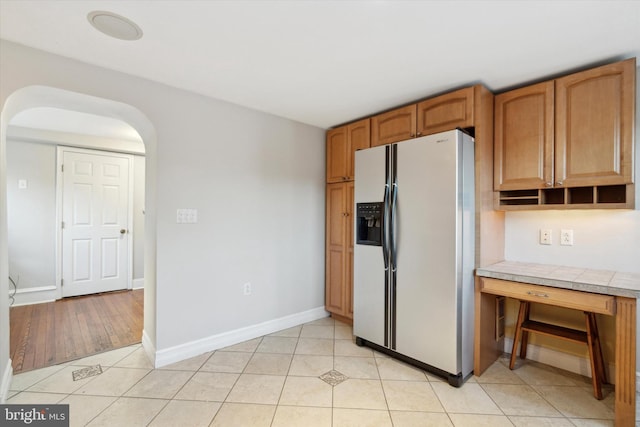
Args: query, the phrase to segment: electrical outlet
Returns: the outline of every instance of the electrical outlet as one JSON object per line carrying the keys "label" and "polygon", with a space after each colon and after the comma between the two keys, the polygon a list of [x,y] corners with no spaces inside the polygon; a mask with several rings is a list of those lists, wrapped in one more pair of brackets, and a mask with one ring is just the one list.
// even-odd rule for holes
{"label": "electrical outlet", "polygon": [[567,229],[562,229],[560,233],[560,245],[568,245],[570,246],[574,244],[573,235],[573,230]]}
{"label": "electrical outlet", "polygon": [[540,229],[539,242],[542,245],[551,245],[552,243],[552,233],[550,229]]}
{"label": "electrical outlet", "polygon": [[248,282],[244,284],[244,286],[243,291],[244,295],[251,295],[252,291],[251,287],[251,283],[249,282]]}

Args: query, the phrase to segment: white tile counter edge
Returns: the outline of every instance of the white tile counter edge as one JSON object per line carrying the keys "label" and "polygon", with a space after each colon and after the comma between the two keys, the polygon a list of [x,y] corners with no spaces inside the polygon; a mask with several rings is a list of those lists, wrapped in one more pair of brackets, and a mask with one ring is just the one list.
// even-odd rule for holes
{"label": "white tile counter edge", "polygon": [[560,288],[632,298],[640,298],[640,274],[634,273],[619,272],[607,270],[597,270],[556,265],[527,263],[510,261],[503,261],[499,263],[476,269],[477,276]]}

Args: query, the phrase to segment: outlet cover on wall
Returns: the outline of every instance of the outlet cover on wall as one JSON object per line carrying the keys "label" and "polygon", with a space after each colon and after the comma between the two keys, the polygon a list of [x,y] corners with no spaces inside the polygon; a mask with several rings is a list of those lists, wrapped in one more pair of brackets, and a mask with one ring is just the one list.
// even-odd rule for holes
{"label": "outlet cover on wall", "polygon": [[567,229],[562,229],[560,233],[560,245],[569,245],[569,246],[574,244],[573,235],[573,230]]}

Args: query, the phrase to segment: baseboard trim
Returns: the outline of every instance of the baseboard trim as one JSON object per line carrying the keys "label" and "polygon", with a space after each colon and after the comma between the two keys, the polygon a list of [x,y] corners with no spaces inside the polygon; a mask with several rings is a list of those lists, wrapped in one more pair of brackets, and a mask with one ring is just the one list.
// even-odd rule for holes
{"label": "baseboard trim", "polygon": [[142,335],[141,344],[151,363],[155,367],[159,367],[155,365],[156,360],[156,356],[157,352],[154,344],[144,329],[143,330]]}
{"label": "baseboard trim", "polygon": [[636,374],[636,420],[640,420],[640,372],[637,371]]}
{"label": "baseboard trim", "polygon": [[[17,289],[17,290],[14,296],[14,302],[11,306],[19,306],[43,303],[55,301],[57,296],[57,288],[54,284],[49,286],[45,286],[28,288]],[[10,295],[13,293],[10,289]]]}
{"label": "baseboard trim", "polygon": [[[552,366],[587,377],[591,378],[590,359],[563,352],[531,344],[527,344],[527,359],[535,361]],[[605,367],[608,383],[615,384],[615,365],[610,363],[605,363]],[[504,352],[510,354],[512,350],[513,338],[509,337],[505,337],[504,344]]]}
{"label": "baseboard trim", "polygon": [[4,404],[7,401],[13,374],[12,361],[9,357],[7,365],[4,370],[2,377],[2,381],[0,384],[0,404]]}
{"label": "baseboard trim", "polygon": [[299,325],[305,323],[323,318],[328,317],[329,313],[325,311],[324,307],[320,307],[272,320],[215,335],[168,348],[161,350],[155,352],[155,368],[161,367],[211,351],[230,346],[238,343]]}
{"label": "baseboard trim", "polygon": [[140,278],[138,279],[133,279],[132,282],[132,289],[136,290],[137,289],[143,289],[144,287],[144,278]]}

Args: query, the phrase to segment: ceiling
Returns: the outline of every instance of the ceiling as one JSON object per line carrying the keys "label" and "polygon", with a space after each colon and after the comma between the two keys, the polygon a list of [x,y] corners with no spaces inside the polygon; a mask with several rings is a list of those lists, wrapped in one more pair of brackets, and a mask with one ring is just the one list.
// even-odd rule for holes
{"label": "ceiling", "polygon": [[[414,1],[366,0],[350,1],[292,1],[251,0],[229,1],[193,0],[186,1],[0,0],[0,38],[216,98],[323,128],[330,127],[438,93],[479,82],[497,91],[579,68],[640,55],[640,1],[532,1],[436,0]],[[138,41],[124,41],[108,37],[88,25],[87,14],[95,10],[106,10],[128,17],[141,27],[145,35]]]}

